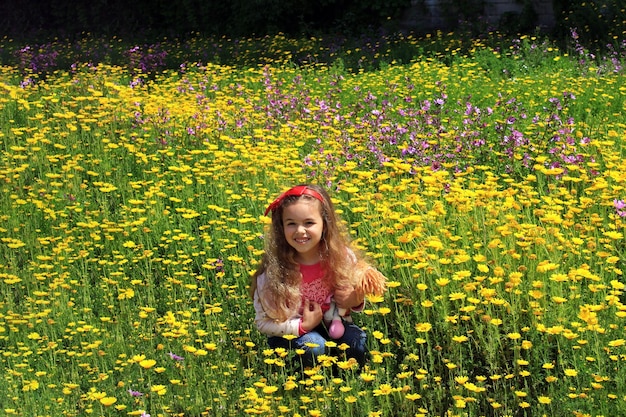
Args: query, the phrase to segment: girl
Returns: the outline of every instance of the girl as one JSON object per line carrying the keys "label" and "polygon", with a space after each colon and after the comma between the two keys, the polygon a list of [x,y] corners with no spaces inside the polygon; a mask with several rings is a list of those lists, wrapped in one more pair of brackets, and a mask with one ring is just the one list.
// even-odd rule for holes
{"label": "girl", "polygon": [[[325,342],[330,339],[322,314],[329,307],[328,302],[332,294],[337,307],[360,312],[364,304],[364,295],[349,284],[349,276],[359,258],[350,245],[330,198],[324,189],[315,185],[298,185],[286,191],[270,204],[265,213],[271,212],[271,225],[265,238],[265,253],[258,269],[252,276],[251,291],[253,295],[256,314],[255,322],[260,332],[269,336],[268,343],[271,348],[301,349],[305,353],[301,355],[302,367],[312,367],[315,363],[315,357],[325,352]],[[366,359],[366,333],[349,320],[344,320],[345,332],[338,341],[336,345],[347,344],[346,355],[363,365]]]}

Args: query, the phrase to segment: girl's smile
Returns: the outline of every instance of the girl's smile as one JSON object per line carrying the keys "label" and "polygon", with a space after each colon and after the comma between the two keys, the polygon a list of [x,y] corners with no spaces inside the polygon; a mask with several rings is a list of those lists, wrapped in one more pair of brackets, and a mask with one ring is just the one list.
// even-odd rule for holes
{"label": "girl's smile", "polygon": [[285,238],[289,245],[298,252],[297,261],[303,264],[314,264],[319,262],[319,246],[323,233],[324,225],[321,213],[321,203],[316,200],[303,198],[284,208],[282,216]]}

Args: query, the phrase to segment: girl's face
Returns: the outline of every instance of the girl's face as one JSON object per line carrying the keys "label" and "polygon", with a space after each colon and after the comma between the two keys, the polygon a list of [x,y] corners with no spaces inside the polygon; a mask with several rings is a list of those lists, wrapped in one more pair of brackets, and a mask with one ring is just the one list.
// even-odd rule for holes
{"label": "girl's face", "polygon": [[317,200],[301,198],[294,203],[288,206],[283,209],[282,217],[285,239],[297,252],[296,260],[302,264],[314,264],[320,261],[319,250],[319,246],[324,230],[324,225],[321,213],[321,203]]}

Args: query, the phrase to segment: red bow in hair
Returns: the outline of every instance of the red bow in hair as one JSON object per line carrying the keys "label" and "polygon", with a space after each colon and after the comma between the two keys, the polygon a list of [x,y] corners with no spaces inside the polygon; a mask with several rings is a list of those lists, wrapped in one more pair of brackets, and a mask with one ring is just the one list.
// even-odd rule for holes
{"label": "red bow in hair", "polygon": [[309,188],[305,185],[300,185],[292,188],[288,190],[283,193],[270,204],[267,208],[264,214],[265,215],[279,207],[282,202],[286,197],[293,196],[297,196],[308,195],[313,197],[323,203],[324,200],[321,194]]}

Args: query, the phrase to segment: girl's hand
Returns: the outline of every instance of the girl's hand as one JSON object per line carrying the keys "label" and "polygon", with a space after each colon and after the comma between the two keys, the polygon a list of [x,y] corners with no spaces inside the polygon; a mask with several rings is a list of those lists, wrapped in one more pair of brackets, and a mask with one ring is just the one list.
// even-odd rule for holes
{"label": "girl's hand", "polygon": [[307,332],[312,330],[316,328],[321,322],[323,318],[323,313],[320,304],[310,300],[305,300],[304,304],[304,308],[301,321],[301,326],[303,330]]}
{"label": "girl's hand", "polygon": [[336,303],[337,307],[349,310],[354,307],[359,306],[363,301],[363,296],[358,294],[354,287],[350,285],[335,288],[334,299]]}

